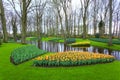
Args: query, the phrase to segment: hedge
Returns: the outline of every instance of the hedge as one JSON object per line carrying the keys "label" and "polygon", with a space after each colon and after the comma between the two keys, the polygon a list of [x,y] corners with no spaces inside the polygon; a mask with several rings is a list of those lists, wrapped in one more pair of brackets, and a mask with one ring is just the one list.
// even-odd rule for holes
{"label": "hedge", "polygon": [[69,52],[61,52],[54,54],[48,56],[35,58],[33,64],[35,66],[52,67],[50,66],[72,66],[87,65],[99,63],[106,63],[114,61],[115,59],[114,57],[110,55],[100,54],[85,52],[71,51],[67,51]]}
{"label": "hedge", "polygon": [[24,46],[16,49],[11,52],[10,61],[15,64],[19,64],[26,61],[38,56],[47,52],[48,51],[41,50],[36,47],[37,46],[33,46],[29,45],[30,46]]}
{"label": "hedge", "polygon": [[67,38],[66,42],[68,43],[66,44],[75,43],[76,41],[76,39],[74,38]]}

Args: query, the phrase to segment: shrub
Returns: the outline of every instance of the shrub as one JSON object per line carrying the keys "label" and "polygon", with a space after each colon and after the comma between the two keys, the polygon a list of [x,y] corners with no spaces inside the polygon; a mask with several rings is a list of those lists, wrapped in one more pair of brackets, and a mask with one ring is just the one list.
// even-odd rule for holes
{"label": "shrub", "polygon": [[108,37],[106,36],[102,36],[99,38],[108,39]]}
{"label": "shrub", "polygon": [[29,60],[42,54],[46,53],[46,51],[38,49],[36,46],[25,46],[18,48],[12,51],[10,58],[11,62],[15,64],[19,64],[25,61]]}
{"label": "shrub", "polygon": [[118,39],[118,36],[112,36],[113,39]]}
{"label": "shrub", "polygon": [[68,44],[76,42],[76,39],[75,38],[68,38],[66,41],[67,45]]}
{"label": "shrub", "polygon": [[100,34],[98,33],[96,33],[95,36],[95,38],[100,38]]}
{"label": "shrub", "polygon": [[88,41],[84,42],[80,42],[69,44],[69,45],[74,47],[83,46],[90,46],[90,42]]}
{"label": "shrub", "polygon": [[17,38],[19,41],[22,37],[21,36],[21,34],[17,34]]}
{"label": "shrub", "polygon": [[100,54],[85,52],[70,51],[66,52],[61,52],[54,54],[48,56],[35,58],[33,64],[35,66],[69,66],[82,65],[86,65],[100,63],[105,63],[114,61],[115,59],[114,57],[110,55]]}

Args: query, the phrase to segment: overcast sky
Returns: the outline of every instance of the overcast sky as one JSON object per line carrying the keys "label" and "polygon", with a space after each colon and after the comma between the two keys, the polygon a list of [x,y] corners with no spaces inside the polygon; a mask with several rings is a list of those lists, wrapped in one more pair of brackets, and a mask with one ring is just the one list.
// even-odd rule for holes
{"label": "overcast sky", "polygon": [[[79,7],[80,5],[80,0],[72,0],[72,8],[74,9]],[[9,1],[7,0],[2,0],[5,1]]]}
{"label": "overcast sky", "polygon": [[80,0],[72,0],[72,4],[73,8],[76,8],[80,6]]}

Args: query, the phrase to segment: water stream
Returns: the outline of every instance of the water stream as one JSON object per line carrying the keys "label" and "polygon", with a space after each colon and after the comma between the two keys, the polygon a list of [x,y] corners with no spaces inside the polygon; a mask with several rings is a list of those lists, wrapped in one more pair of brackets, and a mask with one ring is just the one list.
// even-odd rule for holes
{"label": "water stream", "polygon": [[[95,47],[96,46],[82,47],[75,47],[67,46],[65,47],[64,43],[60,43],[50,42],[41,42],[41,45],[40,46],[42,50],[45,50],[49,52],[57,52],[70,51],[85,51],[99,53],[103,54],[107,54],[115,56],[116,59],[119,60],[120,60],[120,51],[111,50],[103,48]],[[32,42],[32,44],[37,46],[37,42]]]}

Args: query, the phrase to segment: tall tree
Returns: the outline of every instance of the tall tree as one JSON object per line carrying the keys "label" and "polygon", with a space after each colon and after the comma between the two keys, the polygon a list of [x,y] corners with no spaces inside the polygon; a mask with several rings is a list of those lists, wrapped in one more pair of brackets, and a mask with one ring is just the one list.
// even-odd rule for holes
{"label": "tall tree", "polygon": [[93,4],[94,4],[93,9],[94,11],[92,12],[94,12],[93,16],[93,20],[94,32],[94,36],[96,34],[97,30],[97,20],[98,8],[99,10],[98,4],[99,4],[97,0],[93,0]]}
{"label": "tall tree", "polygon": [[15,42],[17,42],[17,26],[16,21],[17,23],[17,17],[15,16],[16,17],[13,16],[11,21],[13,33],[13,37]]}
{"label": "tall tree", "polygon": [[0,14],[2,26],[3,34],[3,42],[7,42],[8,40],[8,35],[6,27],[6,21],[4,9],[3,5],[3,1],[1,0],[0,1]]}
{"label": "tall tree", "polygon": [[[65,29],[67,31],[63,33],[65,33],[65,39],[68,37],[70,36],[69,29],[69,24],[68,20],[69,22],[70,10],[71,0],[60,0],[64,14],[65,20]],[[66,41],[67,40],[65,40],[65,41]]]}
{"label": "tall tree", "polygon": [[[55,9],[59,18],[60,26],[61,26],[61,30],[60,30],[62,35],[64,35],[64,30],[62,21],[62,19],[63,21],[61,12],[62,8],[60,2],[60,0],[53,0],[52,3],[53,1],[53,6]],[[56,23],[57,23],[57,22],[56,21]]]}
{"label": "tall tree", "polygon": [[113,13],[112,8],[112,0],[109,0],[109,41],[108,45],[111,46],[112,46],[112,11]]}
{"label": "tall tree", "polygon": [[8,0],[12,6],[16,13],[19,17],[21,20],[22,27],[21,34],[22,36],[21,43],[24,44],[26,43],[26,39],[24,38],[26,38],[27,24],[27,15],[29,11],[30,7],[31,9],[30,4],[32,0],[18,0],[20,9],[21,10],[21,14],[19,14],[19,11],[17,9],[15,4],[17,4],[15,2],[17,1],[11,0],[12,1]]}
{"label": "tall tree", "polygon": [[81,1],[82,11],[83,23],[83,38],[86,39],[87,33],[87,23],[86,25],[87,17],[87,11],[89,6],[90,0],[79,0]]}
{"label": "tall tree", "polygon": [[41,0],[35,0],[35,23],[36,25],[35,26],[37,27],[37,31],[38,43],[38,47],[41,48],[40,46],[42,37],[42,21],[44,10],[46,5],[46,1],[41,2],[43,1]]}

